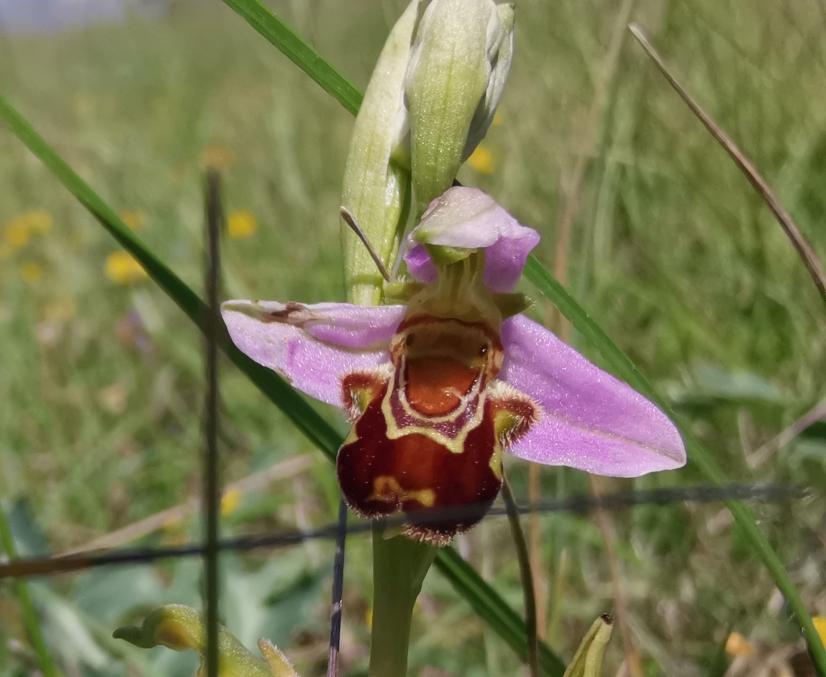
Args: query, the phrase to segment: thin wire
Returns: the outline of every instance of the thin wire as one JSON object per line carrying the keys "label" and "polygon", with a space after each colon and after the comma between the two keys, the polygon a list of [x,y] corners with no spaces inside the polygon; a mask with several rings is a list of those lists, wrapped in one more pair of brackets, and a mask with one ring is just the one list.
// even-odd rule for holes
{"label": "thin wire", "polygon": [[[781,502],[807,498],[811,494],[803,488],[774,485],[734,485],[723,486],[676,487],[608,494],[597,497],[581,495],[560,499],[544,500],[537,504],[517,505],[519,515],[535,511],[553,513],[564,512],[585,513],[599,506],[603,509],[618,510],[644,505],[665,505],[678,502],[709,503],[736,500],[746,501]],[[0,579],[52,575],[108,565],[126,565],[180,557],[203,556],[205,549],[199,542],[175,546],[123,549],[111,551],[79,553],[65,556],[17,559],[0,564]],[[243,552],[266,548],[284,548],[312,540],[334,539],[340,531],[338,521],[314,529],[258,534],[218,540],[217,550]],[[438,523],[447,519],[463,520],[478,515],[479,506],[468,505],[454,508],[433,508],[416,512],[417,524]],[[347,534],[360,534],[372,530],[372,522],[361,521],[348,525]],[[406,521],[406,515],[400,514],[379,520],[386,528],[401,527]],[[490,517],[506,515],[506,510],[498,505],[487,511]]]}
{"label": "thin wire", "polygon": [[345,560],[345,549],[347,530],[347,520],[348,510],[343,498],[339,504],[338,527],[336,537],[336,550],[334,559],[330,624],[330,633],[328,667],[327,673],[328,677],[339,677],[339,654],[342,618],[343,581]]}
{"label": "thin wire", "polygon": [[205,660],[205,669],[207,677],[218,677],[219,557],[219,513],[220,491],[218,453],[218,349],[220,265],[219,241],[223,221],[220,190],[220,177],[215,171],[208,171],[206,178],[206,202],[205,207],[207,246],[206,278],[205,282],[208,310],[208,317],[205,323],[206,331],[205,361],[206,393],[204,418],[205,446],[203,461],[203,491],[202,504],[205,514],[203,559],[205,570],[206,643]]}

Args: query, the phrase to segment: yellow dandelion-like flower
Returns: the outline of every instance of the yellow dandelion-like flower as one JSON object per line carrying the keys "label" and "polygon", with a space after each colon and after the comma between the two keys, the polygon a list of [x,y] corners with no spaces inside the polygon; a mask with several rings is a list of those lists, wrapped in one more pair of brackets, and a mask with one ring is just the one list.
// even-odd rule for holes
{"label": "yellow dandelion-like flower", "polygon": [[120,217],[127,226],[132,230],[139,230],[143,227],[145,218],[143,213],[141,211],[129,210],[120,213]]}
{"label": "yellow dandelion-like flower", "polygon": [[19,217],[25,222],[32,233],[40,235],[46,234],[52,229],[53,223],[53,219],[50,213],[45,210],[40,209],[26,212]]}
{"label": "yellow dandelion-like flower", "polygon": [[5,242],[11,250],[17,250],[27,245],[31,237],[31,229],[27,221],[21,217],[17,217],[7,222],[4,227],[3,236]]}
{"label": "yellow dandelion-like flower", "polygon": [[491,124],[491,126],[495,128],[500,126],[504,123],[504,119],[501,113],[497,111],[495,114]]}
{"label": "yellow dandelion-like flower", "polygon": [[225,517],[235,512],[241,503],[242,493],[239,489],[230,489],[221,496],[220,509],[221,515]]}
{"label": "yellow dandelion-like flower", "polygon": [[725,644],[725,649],[728,654],[732,656],[740,656],[744,657],[752,655],[754,651],[753,647],[749,641],[739,632],[732,632],[728,637]]}
{"label": "yellow dandelion-like flower", "polygon": [[121,250],[112,253],[107,256],[105,264],[105,272],[107,277],[116,284],[122,285],[126,285],[141,281],[147,277],[147,273],[138,261],[131,256],[128,252]]}
{"label": "yellow dandelion-like flower", "polygon": [[228,148],[218,145],[209,145],[204,148],[201,158],[201,163],[204,168],[214,169],[220,171],[228,169],[234,162],[235,157],[233,152]]}
{"label": "yellow dandelion-like flower", "polygon": [[495,168],[495,160],[493,154],[487,146],[480,144],[468,159],[468,163],[477,173],[488,175],[493,173]]}
{"label": "yellow dandelion-like flower", "polygon": [[22,264],[20,268],[20,274],[22,279],[29,284],[33,284],[40,280],[43,276],[44,271],[41,265],[32,261],[27,261]]}
{"label": "yellow dandelion-like flower", "polygon": [[251,212],[244,210],[238,210],[230,213],[228,219],[228,233],[231,238],[236,239],[245,239],[250,237],[257,231],[257,221],[255,217]]}

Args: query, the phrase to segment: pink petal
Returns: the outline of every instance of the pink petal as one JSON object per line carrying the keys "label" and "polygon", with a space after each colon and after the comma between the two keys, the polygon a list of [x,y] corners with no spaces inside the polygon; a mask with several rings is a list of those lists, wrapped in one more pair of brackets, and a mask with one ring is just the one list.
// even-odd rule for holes
{"label": "pink petal", "polygon": [[565,465],[598,474],[625,477],[638,476],[650,472],[681,467],[686,461],[684,445],[677,429],[655,405],[624,383],[598,368],[543,327],[520,314],[505,321],[501,332],[506,360],[498,377],[532,398],[544,409],[542,415],[525,436],[517,440],[510,450],[517,457],[550,465]]}
{"label": "pink petal", "polygon": [[389,343],[405,313],[405,306],[390,306],[372,307],[333,303],[306,305],[294,303],[283,304],[270,301],[241,301],[227,301],[222,306],[222,316],[232,339],[238,348],[253,360],[279,373],[298,389],[323,402],[343,407],[341,379],[349,373],[372,370],[389,362]]}
{"label": "pink petal", "polygon": [[485,267],[484,278],[487,287],[495,292],[506,292],[512,290],[521,275],[528,253],[539,243],[539,236],[537,232],[520,224],[488,195],[475,188],[459,186],[449,189],[431,203],[408,240],[409,249],[405,259],[412,277],[423,282],[432,282],[435,278],[435,268],[426,249],[423,244],[447,246],[463,249],[480,249],[485,251]]}

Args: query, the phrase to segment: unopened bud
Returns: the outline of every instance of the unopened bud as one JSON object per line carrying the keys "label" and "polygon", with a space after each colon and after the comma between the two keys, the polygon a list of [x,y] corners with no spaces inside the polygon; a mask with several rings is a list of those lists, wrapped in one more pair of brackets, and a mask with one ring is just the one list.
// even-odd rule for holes
{"label": "unopened bud", "polygon": [[431,0],[424,10],[416,30],[405,87],[410,129],[410,151],[413,188],[419,214],[435,198],[451,186],[460,166],[483,137],[492,120],[504,87],[512,58],[514,15],[513,5],[498,5],[492,0]]}

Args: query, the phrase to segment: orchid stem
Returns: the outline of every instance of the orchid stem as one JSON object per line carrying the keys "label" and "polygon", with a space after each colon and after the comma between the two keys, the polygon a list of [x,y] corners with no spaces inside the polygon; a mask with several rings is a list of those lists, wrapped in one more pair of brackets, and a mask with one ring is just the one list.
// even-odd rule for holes
{"label": "orchid stem", "polygon": [[514,499],[507,479],[503,473],[502,484],[502,494],[511,528],[520,568],[524,599],[527,641],[528,645],[528,663],[531,677],[539,677],[538,639],[537,632],[537,616],[534,583],[526,540],[519,519],[519,509]]}
{"label": "orchid stem", "polygon": [[410,540],[402,536],[387,538],[381,525],[375,525],[373,531],[373,569],[374,591],[371,644],[369,672],[370,677],[403,677],[407,672],[408,649],[413,608],[426,574],[438,551],[436,547]]}

